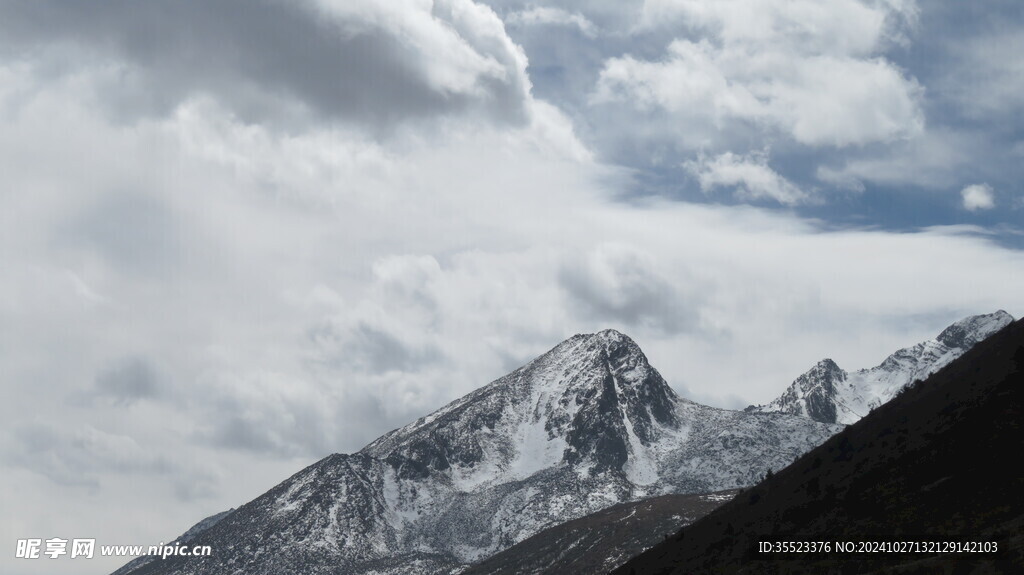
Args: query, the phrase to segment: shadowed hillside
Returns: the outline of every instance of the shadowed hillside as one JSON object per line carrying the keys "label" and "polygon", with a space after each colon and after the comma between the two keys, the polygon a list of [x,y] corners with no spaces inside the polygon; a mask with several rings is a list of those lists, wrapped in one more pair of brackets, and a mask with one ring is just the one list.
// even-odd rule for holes
{"label": "shadowed hillside", "polygon": [[[732,501],[617,569],[614,574],[708,573],[982,573],[1024,572],[1024,477],[1015,467],[1024,449],[1024,385],[1024,322],[1016,321],[922,383],[917,382],[888,403]],[[999,551],[994,554],[884,554],[878,553],[758,554],[759,541],[909,541],[997,542]]]}
{"label": "shadowed hillside", "polygon": [[687,525],[710,512],[735,496],[737,489],[706,494],[682,495],[666,495],[614,506],[596,513],[549,528],[489,558],[465,571],[460,575],[520,575],[558,573],[564,574],[583,573],[603,573],[619,565],[634,555],[661,541],[680,525]]}

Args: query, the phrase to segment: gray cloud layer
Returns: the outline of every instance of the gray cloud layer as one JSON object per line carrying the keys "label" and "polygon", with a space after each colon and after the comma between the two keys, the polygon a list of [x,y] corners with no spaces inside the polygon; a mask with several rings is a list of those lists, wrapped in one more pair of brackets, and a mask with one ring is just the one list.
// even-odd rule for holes
{"label": "gray cloud layer", "polygon": [[[73,74],[83,66],[116,66],[116,80],[105,87],[99,97],[114,115],[167,114],[186,98],[204,95],[214,96],[247,122],[290,122],[312,115],[313,120],[335,120],[379,130],[393,128],[403,121],[479,111],[494,120],[520,124],[524,119],[524,99],[528,88],[519,54],[496,31],[487,27],[488,14],[463,1],[439,2],[433,11],[424,13],[420,4],[389,5],[372,2],[333,3],[325,1],[281,2],[274,0],[201,0],[138,2],[123,0],[100,3],[43,1],[7,3],[0,10],[0,24],[8,57],[42,56],[52,73]],[[449,59],[436,59],[437,52],[448,52]]]}
{"label": "gray cloud layer", "polygon": [[95,392],[97,396],[109,398],[119,404],[129,405],[139,400],[156,398],[165,393],[164,389],[165,383],[158,370],[150,361],[141,357],[129,357],[119,361],[97,374],[95,381]]}

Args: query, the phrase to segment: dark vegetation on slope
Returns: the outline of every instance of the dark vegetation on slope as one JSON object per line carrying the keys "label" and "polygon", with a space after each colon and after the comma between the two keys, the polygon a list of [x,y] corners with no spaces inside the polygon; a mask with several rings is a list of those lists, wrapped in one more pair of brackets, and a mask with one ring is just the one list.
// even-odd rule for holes
{"label": "dark vegetation on slope", "polygon": [[[1024,450],[1024,319],[1010,325],[922,383],[917,382],[871,414],[712,513],[614,571],[615,575],[678,573],[1024,573],[1024,476],[1016,466]],[[910,541],[997,542],[999,550],[996,554],[805,554],[758,554],[759,541]]]}
{"label": "dark vegetation on slope", "polygon": [[629,558],[665,539],[681,525],[687,525],[702,517],[732,498],[739,491],[735,489],[707,494],[679,495],[664,495],[636,502],[619,504],[593,514],[549,528],[491,557],[463,572],[462,575],[520,575],[557,573],[565,575],[603,573],[617,566]]}

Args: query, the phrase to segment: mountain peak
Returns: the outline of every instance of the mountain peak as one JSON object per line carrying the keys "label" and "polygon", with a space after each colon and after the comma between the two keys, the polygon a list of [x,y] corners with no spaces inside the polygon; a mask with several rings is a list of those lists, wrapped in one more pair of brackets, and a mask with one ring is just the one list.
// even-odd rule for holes
{"label": "mountain peak", "polygon": [[608,328],[597,332],[593,334],[590,334],[590,337],[600,339],[604,341],[615,342],[627,340],[634,345],[637,345],[628,336],[617,330],[612,328]]}
{"label": "mountain peak", "polygon": [[639,385],[650,387],[667,396],[675,398],[675,393],[652,366],[638,344],[628,336],[614,329],[606,329],[592,334],[578,334],[564,341],[548,352],[499,381],[508,381],[511,375],[531,373],[531,386],[539,387],[550,393],[592,395],[595,388],[610,387],[616,396],[634,395],[628,392]]}
{"label": "mountain peak", "polygon": [[1014,321],[1013,317],[1002,309],[993,313],[971,316],[955,322],[945,329],[937,336],[936,340],[950,348],[968,349],[978,342],[987,338]]}
{"label": "mountain peak", "polygon": [[[586,336],[583,345],[575,346],[570,353],[570,360],[579,359],[585,356],[596,356],[605,362],[604,368],[611,371],[643,371],[645,376],[647,371],[653,369],[650,365],[646,356],[636,342],[628,336],[614,329],[606,329]],[[627,380],[635,379],[624,374],[615,375],[625,375]]]}
{"label": "mountain peak", "polygon": [[830,357],[821,360],[813,367],[794,381],[784,394],[769,404],[761,406],[749,406],[746,411],[763,413],[778,412],[807,417],[825,423],[835,423],[837,419],[837,410],[834,402],[837,392],[837,386],[846,380],[847,374]]}
{"label": "mountain peak", "polygon": [[390,462],[403,476],[424,476],[436,470],[451,473],[470,482],[489,480],[493,468],[508,469],[520,477],[564,462],[572,467],[588,468],[593,473],[623,469],[631,455],[657,439],[664,428],[678,428],[676,404],[679,399],[631,338],[610,328],[593,334],[576,334],[515,371],[405,427],[388,434],[364,448],[363,452]]}
{"label": "mountain peak", "polygon": [[524,404],[531,407],[530,419],[543,422],[550,438],[562,437],[566,444],[563,460],[571,466],[587,466],[594,473],[624,468],[631,453],[636,453],[656,439],[661,428],[676,428],[679,424],[675,406],[679,398],[648,360],[636,342],[617,330],[607,329],[595,333],[572,337],[513,374],[517,380],[529,381],[531,399]]}
{"label": "mountain peak", "polygon": [[830,358],[824,358],[818,362],[812,370],[815,370],[823,372],[830,372],[839,371],[840,369],[836,362]]}
{"label": "mountain peak", "polygon": [[939,370],[979,342],[991,336],[1014,321],[1011,315],[1000,309],[994,313],[971,316],[955,322],[941,332],[937,337],[894,352],[876,367],[848,373],[842,370],[830,359],[821,360],[810,370],[800,377],[780,396],[768,404],[748,407],[747,412],[781,412],[807,416],[820,422],[849,424],[855,422],[874,408],[890,399],[911,382],[922,379]]}
{"label": "mountain peak", "polygon": [[586,334],[578,334],[564,341],[542,357],[552,354],[556,355],[563,354],[573,359],[577,359],[583,356],[594,355],[621,358],[627,356],[634,356],[642,363],[646,364],[647,360],[638,344],[626,334],[614,329],[605,329],[594,333]]}

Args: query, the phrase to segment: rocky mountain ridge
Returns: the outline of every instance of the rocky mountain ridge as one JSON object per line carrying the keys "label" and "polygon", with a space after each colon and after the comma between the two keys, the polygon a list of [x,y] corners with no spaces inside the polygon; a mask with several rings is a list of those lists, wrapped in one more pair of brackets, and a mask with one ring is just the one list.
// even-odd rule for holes
{"label": "rocky mountain ridge", "polygon": [[896,351],[876,367],[849,372],[842,369],[831,359],[824,359],[794,381],[782,395],[767,404],[745,408],[750,413],[785,413],[807,417],[823,423],[851,424],[857,421],[873,409],[890,400],[901,390],[915,381],[925,379],[963,354],[979,342],[988,338],[1014,321],[1013,316],[1000,310],[992,313],[967,317],[945,328],[936,338]]}
{"label": "rocky mountain ridge", "polygon": [[335,454],[309,466],[192,538],[195,544],[211,545],[216,554],[207,558],[175,558],[145,564],[121,573],[284,575],[454,573],[554,525],[621,503],[664,494],[704,493],[753,484],[769,469],[780,469],[842,428],[787,414],[750,414],[704,406],[677,396],[632,340],[615,330],[572,337],[526,365],[411,424],[382,436],[354,455]]}

